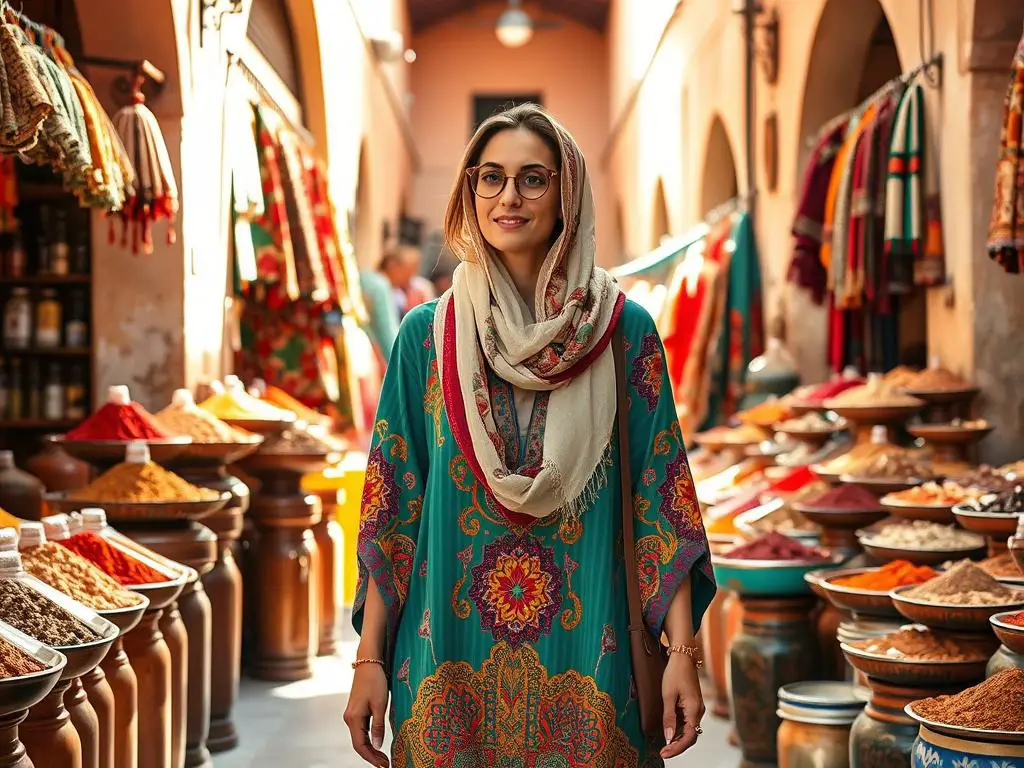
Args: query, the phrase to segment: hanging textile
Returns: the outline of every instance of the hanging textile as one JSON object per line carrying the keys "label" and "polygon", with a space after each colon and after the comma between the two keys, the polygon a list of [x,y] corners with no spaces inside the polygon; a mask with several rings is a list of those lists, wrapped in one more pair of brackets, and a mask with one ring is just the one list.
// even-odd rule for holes
{"label": "hanging textile", "polygon": [[892,271],[892,280],[895,286],[908,291],[914,283],[914,262],[923,255],[923,202],[921,178],[924,128],[923,89],[919,82],[914,82],[905,92],[897,109],[890,147],[886,197],[885,240]]}
{"label": "hanging textile", "polygon": [[1009,86],[1004,101],[1004,114],[995,182],[995,194],[988,235],[988,254],[1007,272],[1017,274],[1024,271],[1024,35],[1022,37],[1013,60]]}
{"label": "hanging textile", "polygon": [[236,74],[231,69],[225,95],[224,124],[225,140],[222,144],[231,178],[233,226],[232,228],[236,275],[241,282],[249,283],[258,279],[258,273],[253,235],[253,223],[265,214],[265,209],[259,150],[256,138],[256,116],[252,103],[245,97]]}

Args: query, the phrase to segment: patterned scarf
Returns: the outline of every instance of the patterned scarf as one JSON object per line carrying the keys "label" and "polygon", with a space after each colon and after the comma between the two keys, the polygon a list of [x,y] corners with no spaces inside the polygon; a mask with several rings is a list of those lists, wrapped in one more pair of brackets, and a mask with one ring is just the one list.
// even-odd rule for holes
{"label": "patterned scarf", "polygon": [[1005,271],[1016,274],[1024,271],[1024,37],[1022,37],[1014,58],[1010,84],[1005,97],[1004,120],[1001,134],[1000,149],[995,181],[995,197],[989,229],[988,250],[990,257],[1002,266]]}
{"label": "patterned scarf", "polygon": [[[454,436],[476,477],[483,483],[510,518],[526,521],[560,511],[573,517],[588,507],[606,482],[608,450],[616,415],[616,381],[609,343],[625,298],[609,274],[595,265],[595,219],[593,199],[584,159],[571,134],[548,116],[559,138],[563,229],[548,252],[538,278],[532,318],[506,270],[482,236],[476,216],[473,194],[467,182],[462,188],[462,204],[466,225],[461,242],[450,244],[462,263],[455,271],[452,288],[440,298],[434,320],[434,334],[446,410]],[[521,389],[550,393],[541,462],[518,471],[506,465],[503,442],[496,426],[486,375],[487,366],[502,379]]]}
{"label": "patterned scarf", "polygon": [[886,251],[889,255],[894,292],[908,292],[914,281],[914,262],[922,257],[924,244],[922,170],[924,131],[924,94],[920,82],[914,82],[907,89],[897,109],[889,153],[889,168],[887,180],[885,230]]}

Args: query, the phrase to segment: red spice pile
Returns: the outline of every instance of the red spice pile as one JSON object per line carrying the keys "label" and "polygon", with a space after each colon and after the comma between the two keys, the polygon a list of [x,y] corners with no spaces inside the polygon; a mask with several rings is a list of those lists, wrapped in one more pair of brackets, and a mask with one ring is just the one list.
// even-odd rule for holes
{"label": "red spice pile", "polygon": [[739,546],[722,554],[722,556],[729,559],[758,560],[824,561],[828,559],[828,555],[816,548],[806,547],[795,540],[774,531],[764,534],[753,541]]}
{"label": "red spice pile", "polygon": [[844,510],[874,510],[881,509],[877,497],[859,486],[848,484],[844,484],[833,488],[818,496],[803,502],[807,507],[812,508]]}
{"label": "red spice pile", "polygon": [[167,435],[157,423],[154,417],[140,405],[134,402],[124,405],[108,402],[78,426],[67,433],[66,440],[157,440],[166,439]]}
{"label": "red spice pile", "polygon": [[1021,611],[1002,618],[1001,621],[1004,623],[1024,628],[1024,611]]}
{"label": "red spice pile", "polygon": [[166,575],[133,558],[112,545],[101,536],[91,532],[86,531],[77,534],[59,543],[89,560],[106,573],[116,579],[123,585],[134,585],[166,582],[170,580]]}
{"label": "red spice pile", "polygon": [[807,398],[807,402],[819,403],[837,396],[843,392],[854,387],[860,386],[865,383],[863,379],[854,378],[852,379],[840,379],[823,384],[811,393]]}

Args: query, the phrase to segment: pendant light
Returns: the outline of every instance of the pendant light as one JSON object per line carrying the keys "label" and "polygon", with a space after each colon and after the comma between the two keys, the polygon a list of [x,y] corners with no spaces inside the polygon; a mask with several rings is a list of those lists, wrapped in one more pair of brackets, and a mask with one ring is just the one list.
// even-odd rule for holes
{"label": "pendant light", "polygon": [[533,38],[533,23],[530,17],[521,7],[521,0],[509,0],[509,6],[498,18],[495,29],[495,33],[499,41],[508,48],[517,48],[526,44]]}

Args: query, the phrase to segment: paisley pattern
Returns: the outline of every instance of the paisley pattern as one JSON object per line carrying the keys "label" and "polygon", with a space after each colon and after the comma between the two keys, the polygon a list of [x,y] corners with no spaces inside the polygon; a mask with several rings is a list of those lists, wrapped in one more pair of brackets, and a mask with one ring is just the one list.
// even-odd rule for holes
{"label": "paisley pattern", "polygon": [[516,649],[499,642],[478,670],[464,662],[445,662],[421,684],[411,716],[400,727],[393,746],[393,765],[398,768],[405,766],[500,766],[510,768],[546,766],[565,768],[638,768],[639,753],[616,723],[617,717],[611,697],[597,689],[593,679],[573,670],[550,676],[533,647],[526,646]]}
{"label": "paisley pattern", "polygon": [[[434,308],[429,304],[411,311],[404,321],[386,376],[367,472],[358,549],[360,580],[352,622],[360,630],[368,577],[373,576],[387,609],[387,650],[394,730],[393,759],[396,766],[571,768],[578,766],[659,766],[658,750],[642,738],[631,677],[621,547],[617,446],[609,445],[603,465],[609,481],[579,518],[558,515],[516,522],[502,513],[459,449],[436,393],[436,351],[426,342]],[[690,575],[694,618],[697,623],[715,592],[706,543],[654,323],[637,305],[627,301],[622,314],[627,345],[635,530],[645,622],[658,633],[670,600],[686,576]],[[512,388],[481,369],[479,410],[494,414],[494,446],[518,474],[529,475],[541,468],[549,399],[538,392],[526,434],[520,434]]]}

